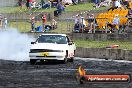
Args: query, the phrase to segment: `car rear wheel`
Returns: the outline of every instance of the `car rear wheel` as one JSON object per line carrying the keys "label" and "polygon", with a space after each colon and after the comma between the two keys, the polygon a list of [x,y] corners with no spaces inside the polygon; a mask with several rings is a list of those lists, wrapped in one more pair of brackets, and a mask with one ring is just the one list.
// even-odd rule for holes
{"label": "car rear wheel", "polygon": [[32,59],[30,59],[30,64],[34,65],[36,62],[36,60]]}

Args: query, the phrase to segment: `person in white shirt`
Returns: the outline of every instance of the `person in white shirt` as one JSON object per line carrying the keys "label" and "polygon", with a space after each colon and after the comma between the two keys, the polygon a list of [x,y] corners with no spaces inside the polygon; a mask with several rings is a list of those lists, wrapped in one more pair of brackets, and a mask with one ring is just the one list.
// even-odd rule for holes
{"label": "person in white shirt", "polygon": [[110,0],[105,0],[99,4],[97,8],[99,8],[103,6],[107,7],[108,5],[109,7],[112,1]]}
{"label": "person in white shirt", "polygon": [[75,19],[74,20],[75,24],[80,23],[81,23],[81,19],[80,15],[76,15]]}
{"label": "person in white shirt", "polygon": [[121,5],[119,1],[117,0],[112,0],[112,6],[109,10],[108,8],[108,11],[112,9],[112,10],[116,9],[121,8]]}
{"label": "person in white shirt", "polygon": [[114,4],[113,3],[114,7],[116,7],[120,8],[121,6],[120,2],[117,0],[113,2],[115,3]]}
{"label": "person in white shirt", "polygon": [[113,29],[118,29],[115,27],[120,25],[120,21],[119,16],[117,13],[114,18],[112,23],[108,23],[107,26],[110,27],[111,27],[111,31],[115,30]]}

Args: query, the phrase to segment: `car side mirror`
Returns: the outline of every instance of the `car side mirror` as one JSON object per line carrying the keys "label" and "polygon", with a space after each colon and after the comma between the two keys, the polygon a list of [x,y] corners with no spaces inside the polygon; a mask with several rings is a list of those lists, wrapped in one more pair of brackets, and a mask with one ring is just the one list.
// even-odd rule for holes
{"label": "car side mirror", "polygon": [[72,45],[73,43],[72,42],[68,42],[68,45]]}
{"label": "car side mirror", "polygon": [[31,44],[35,44],[37,42],[31,42]]}

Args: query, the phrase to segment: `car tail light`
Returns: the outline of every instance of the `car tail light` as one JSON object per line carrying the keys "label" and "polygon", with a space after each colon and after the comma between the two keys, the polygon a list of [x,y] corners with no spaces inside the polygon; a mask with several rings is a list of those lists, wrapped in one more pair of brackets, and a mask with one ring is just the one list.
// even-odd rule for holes
{"label": "car tail light", "polygon": [[68,50],[66,50],[66,57],[68,57]]}

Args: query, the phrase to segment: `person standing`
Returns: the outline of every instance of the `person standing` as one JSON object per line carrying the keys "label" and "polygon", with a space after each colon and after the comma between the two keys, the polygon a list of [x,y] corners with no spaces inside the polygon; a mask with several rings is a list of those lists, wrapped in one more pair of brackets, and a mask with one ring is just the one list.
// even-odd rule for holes
{"label": "person standing", "polygon": [[46,15],[45,13],[42,17],[42,23],[43,33],[45,31],[45,27],[46,21]]}
{"label": "person standing", "polygon": [[7,27],[8,22],[6,17],[4,17],[3,24],[4,29],[8,28]]}
{"label": "person standing", "polygon": [[53,30],[57,28],[57,21],[53,18],[51,21],[51,26]]}
{"label": "person standing", "polygon": [[89,28],[89,32],[87,33],[92,33],[94,28],[95,23],[94,20],[95,22],[94,18],[95,20],[94,16],[95,18],[94,14],[90,14],[88,17],[88,21],[89,25],[88,24]]}
{"label": "person standing", "polygon": [[35,19],[34,15],[31,19],[31,30],[32,28],[31,32],[34,32],[35,30]]}
{"label": "person standing", "polygon": [[26,3],[28,10],[31,10],[32,8],[31,9],[32,5],[32,0],[27,0],[27,5]]}
{"label": "person standing", "polygon": [[2,28],[3,22],[3,18],[1,14],[0,15],[0,28]]}

